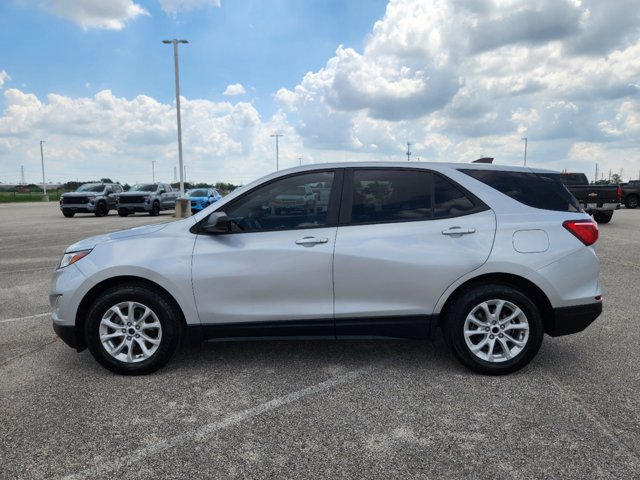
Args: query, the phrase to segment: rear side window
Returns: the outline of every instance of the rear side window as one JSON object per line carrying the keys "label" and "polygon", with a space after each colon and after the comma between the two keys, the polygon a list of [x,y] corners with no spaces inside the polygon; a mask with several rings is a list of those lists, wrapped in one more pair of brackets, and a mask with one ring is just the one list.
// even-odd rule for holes
{"label": "rear side window", "polygon": [[343,223],[359,224],[412,221],[416,221],[454,217],[479,212],[487,208],[483,203],[455,184],[437,174],[431,172],[414,169],[387,169],[380,168],[371,170],[359,169],[353,171],[352,196],[350,218],[346,215],[343,219]]}
{"label": "rear side window", "polygon": [[468,169],[461,169],[460,171],[478,180],[521,203],[534,208],[556,211],[578,212],[582,210],[577,201],[560,180],[557,174],[544,174],[529,172],[518,172]]}

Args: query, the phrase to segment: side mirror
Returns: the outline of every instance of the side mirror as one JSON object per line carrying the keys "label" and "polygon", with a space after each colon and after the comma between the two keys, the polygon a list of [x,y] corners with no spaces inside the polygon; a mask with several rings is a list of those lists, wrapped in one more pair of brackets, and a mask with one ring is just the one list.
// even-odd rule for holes
{"label": "side mirror", "polygon": [[164,189],[160,189],[158,192],[158,194],[162,194],[166,193]]}
{"label": "side mirror", "polygon": [[223,233],[227,233],[231,231],[231,226],[229,218],[225,212],[215,212],[210,215],[204,221],[200,226],[200,231],[203,232],[212,234]]}

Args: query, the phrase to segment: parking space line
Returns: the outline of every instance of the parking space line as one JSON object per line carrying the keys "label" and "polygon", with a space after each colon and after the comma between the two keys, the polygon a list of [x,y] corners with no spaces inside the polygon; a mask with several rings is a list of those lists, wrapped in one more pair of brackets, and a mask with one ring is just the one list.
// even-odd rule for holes
{"label": "parking space line", "polygon": [[347,384],[373,370],[373,366],[352,371],[340,376],[274,399],[245,410],[231,414],[219,421],[207,424],[194,431],[184,433],[162,440],[157,443],[139,449],[130,454],[113,461],[108,461],[80,472],[63,477],[66,480],[79,480],[105,474],[140,461],[147,457],[182,445],[189,441],[202,441],[207,437],[221,430],[241,423],[245,421],[302,399],[331,389],[337,386]]}
{"label": "parking space line", "polygon": [[46,316],[50,316],[52,314],[49,312],[45,313],[42,313],[24,317],[6,319],[4,320],[0,320],[0,323],[6,323],[20,321],[27,320],[44,317]]}

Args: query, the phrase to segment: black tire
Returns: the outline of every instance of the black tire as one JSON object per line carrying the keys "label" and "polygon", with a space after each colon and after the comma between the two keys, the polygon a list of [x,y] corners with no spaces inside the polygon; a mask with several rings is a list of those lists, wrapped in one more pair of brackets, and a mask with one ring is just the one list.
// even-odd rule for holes
{"label": "black tire", "polygon": [[593,217],[596,222],[600,224],[604,224],[609,223],[612,218],[613,214],[613,211],[609,211],[605,212],[594,212]]}
{"label": "black tire", "polygon": [[118,210],[118,215],[122,217],[126,217],[131,213],[126,209],[121,208],[119,209]]}
{"label": "black tire", "polygon": [[75,213],[75,212],[72,211],[67,209],[63,209],[62,212],[64,216],[65,217],[69,218],[74,217]]}
{"label": "black tire", "polygon": [[[514,372],[526,366],[536,355],[542,343],[544,332],[542,317],[534,302],[524,292],[505,284],[490,284],[473,287],[454,299],[443,320],[443,328],[445,339],[457,358],[467,367],[477,372],[487,375],[502,375]],[[475,331],[474,327],[478,329],[478,334],[465,335],[465,324],[468,318],[478,319],[484,316],[487,321],[487,327],[481,327],[470,321],[469,331]],[[487,306],[492,315],[499,311],[493,302],[507,301],[496,321],[486,317],[481,305]],[[478,347],[485,339],[487,343],[476,353],[472,353],[470,344]],[[516,313],[514,306],[522,313],[509,322],[505,319]],[[507,322],[504,328],[500,327],[501,320]],[[510,341],[523,342],[521,347]],[[528,336],[523,328],[528,324]],[[513,347],[510,351],[510,343]]]}
{"label": "black tire", "polygon": [[[127,375],[142,375],[152,373],[166,364],[176,352],[182,339],[182,328],[181,315],[176,306],[164,298],[166,294],[142,284],[130,283],[112,288],[101,294],[89,310],[85,324],[85,337],[86,343],[93,357],[104,367],[116,373]],[[156,319],[160,324],[160,328],[155,330],[156,334],[155,339],[159,336],[157,347],[143,340],[133,338],[137,331],[133,327],[122,324],[124,334],[113,340],[114,345],[122,338],[122,342],[129,342],[131,346],[127,346],[122,349],[121,354],[126,356],[131,348],[131,356],[145,357],[139,344],[143,343],[155,351],[146,358],[129,361],[122,361],[108,352],[100,339],[101,321],[109,316],[110,309],[119,304],[127,304],[134,302],[142,306],[137,312],[143,311],[147,307],[152,311],[156,318],[146,317],[153,322],[149,326],[155,325]],[[129,312],[126,307],[122,307],[121,313],[129,319]],[[111,321],[121,322],[120,317],[112,313]],[[120,332],[120,328],[107,331],[106,335]],[[146,331],[144,327],[137,332],[153,332],[153,328]],[[132,331],[124,333],[128,329]]]}
{"label": "black tire", "polygon": [[158,216],[160,212],[160,205],[157,201],[152,204],[152,207],[148,214],[151,216]]}
{"label": "black tire", "polygon": [[636,195],[628,195],[625,200],[625,204],[626,208],[633,209],[637,208],[638,206],[638,196]]}
{"label": "black tire", "polygon": [[107,216],[109,211],[107,205],[103,202],[99,202],[96,207],[96,212],[95,210],[94,215],[97,217],[102,217]]}

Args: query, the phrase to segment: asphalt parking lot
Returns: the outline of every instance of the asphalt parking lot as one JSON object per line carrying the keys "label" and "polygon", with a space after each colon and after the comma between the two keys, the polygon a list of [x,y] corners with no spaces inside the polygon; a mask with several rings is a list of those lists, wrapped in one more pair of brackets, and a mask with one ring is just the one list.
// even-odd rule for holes
{"label": "asphalt parking lot", "polygon": [[138,214],[128,218],[79,215],[67,220],[54,204],[0,204],[0,479],[75,478],[483,478],[578,478],[640,479],[640,210],[618,210],[610,224],[601,226],[597,250],[601,260],[601,280],[606,291],[604,313],[592,326],[578,335],[545,340],[537,358],[524,370],[503,378],[482,377],[465,370],[447,350],[439,333],[433,341],[281,341],[210,343],[181,351],[163,370],[146,377],[118,377],[99,366],[86,350],[78,355],[52,333],[47,294],[50,277],[66,246],[84,237],[138,225],[174,220],[169,212],[156,217]]}

